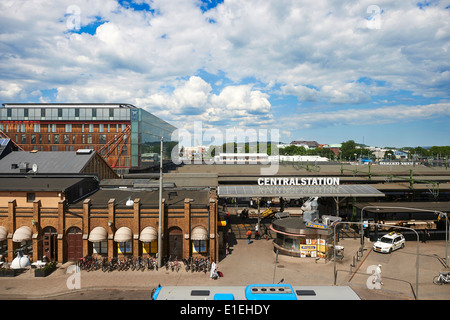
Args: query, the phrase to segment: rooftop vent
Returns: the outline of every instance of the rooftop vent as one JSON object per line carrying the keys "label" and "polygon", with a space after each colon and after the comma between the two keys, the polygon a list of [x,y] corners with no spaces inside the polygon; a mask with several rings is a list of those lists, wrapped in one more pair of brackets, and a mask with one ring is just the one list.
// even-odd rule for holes
{"label": "rooftop vent", "polygon": [[76,154],[90,154],[94,151],[91,149],[78,149],[76,152]]}
{"label": "rooftop vent", "polygon": [[20,173],[26,173],[29,169],[29,164],[26,162],[21,162],[19,165],[19,169]]}

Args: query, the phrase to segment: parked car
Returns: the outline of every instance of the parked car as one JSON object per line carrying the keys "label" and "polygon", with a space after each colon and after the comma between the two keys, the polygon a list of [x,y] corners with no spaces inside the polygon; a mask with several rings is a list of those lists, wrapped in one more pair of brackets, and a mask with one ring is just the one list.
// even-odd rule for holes
{"label": "parked car", "polygon": [[374,243],[373,248],[374,251],[384,253],[390,253],[395,250],[402,248],[405,246],[405,239],[403,235],[401,233],[397,232],[392,232],[383,236]]}

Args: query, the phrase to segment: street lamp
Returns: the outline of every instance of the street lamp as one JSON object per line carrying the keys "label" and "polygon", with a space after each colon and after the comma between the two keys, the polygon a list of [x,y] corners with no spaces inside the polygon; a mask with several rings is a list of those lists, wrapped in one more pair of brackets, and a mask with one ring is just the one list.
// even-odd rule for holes
{"label": "street lamp", "polygon": [[441,212],[439,212],[438,215],[438,219],[441,220],[445,217],[446,223],[446,228],[445,235],[446,233],[446,238],[445,243],[446,241],[445,257],[447,268],[448,266],[448,231],[449,233],[448,224],[448,217],[447,213]]}
{"label": "street lamp", "polygon": [[162,205],[162,200],[163,178],[162,174],[163,164],[163,138],[161,135],[160,150],[160,167],[159,188],[159,212],[158,233],[158,248],[157,261],[158,267],[162,267],[162,231],[163,233],[162,226],[162,214],[163,210]]}

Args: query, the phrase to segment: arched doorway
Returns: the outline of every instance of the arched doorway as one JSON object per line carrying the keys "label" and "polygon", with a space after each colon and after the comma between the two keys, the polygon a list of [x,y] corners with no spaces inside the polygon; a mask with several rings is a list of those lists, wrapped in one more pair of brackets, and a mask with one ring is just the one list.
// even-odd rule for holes
{"label": "arched doorway", "polygon": [[175,227],[170,229],[169,228],[168,247],[168,253],[169,255],[172,259],[176,257],[179,259],[183,258],[183,241],[182,232],[180,228]]}
{"label": "arched doorway", "polygon": [[45,227],[43,231],[43,256],[46,256],[49,261],[53,261],[57,260],[57,232],[55,228],[51,227]]}
{"label": "arched doorway", "polygon": [[83,248],[82,233],[80,228],[76,227],[71,227],[67,232],[67,259],[70,261],[76,261],[82,258],[83,256]]}

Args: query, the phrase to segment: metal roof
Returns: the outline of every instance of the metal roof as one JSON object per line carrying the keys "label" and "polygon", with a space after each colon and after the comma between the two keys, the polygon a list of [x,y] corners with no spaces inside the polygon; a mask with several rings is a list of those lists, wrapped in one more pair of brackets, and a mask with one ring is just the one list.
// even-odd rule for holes
{"label": "metal roof", "polygon": [[45,152],[41,151],[37,152],[19,151],[12,152],[4,157],[0,162],[0,173],[21,173],[20,168],[21,163],[28,163],[28,169],[32,169],[33,164],[37,164],[37,173],[57,173],[61,174],[74,173],[80,173],[95,154],[94,150],[91,154],[79,154],[75,151],[65,151]]}
{"label": "metal roof", "polygon": [[234,186],[218,186],[218,197],[284,197],[289,198],[312,197],[384,197],[385,195],[371,186],[365,185],[345,185],[323,186],[271,186],[249,185],[238,185]]}
{"label": "metal roof", "polygon": [[31,176],[14,177],[0,177],[0,191],[18,191],[35,192],[44,191],[59,192],[64,191],[70,187],[79,183],[86,179],[78,177],[71,178],[47,177],[43,178]]}

